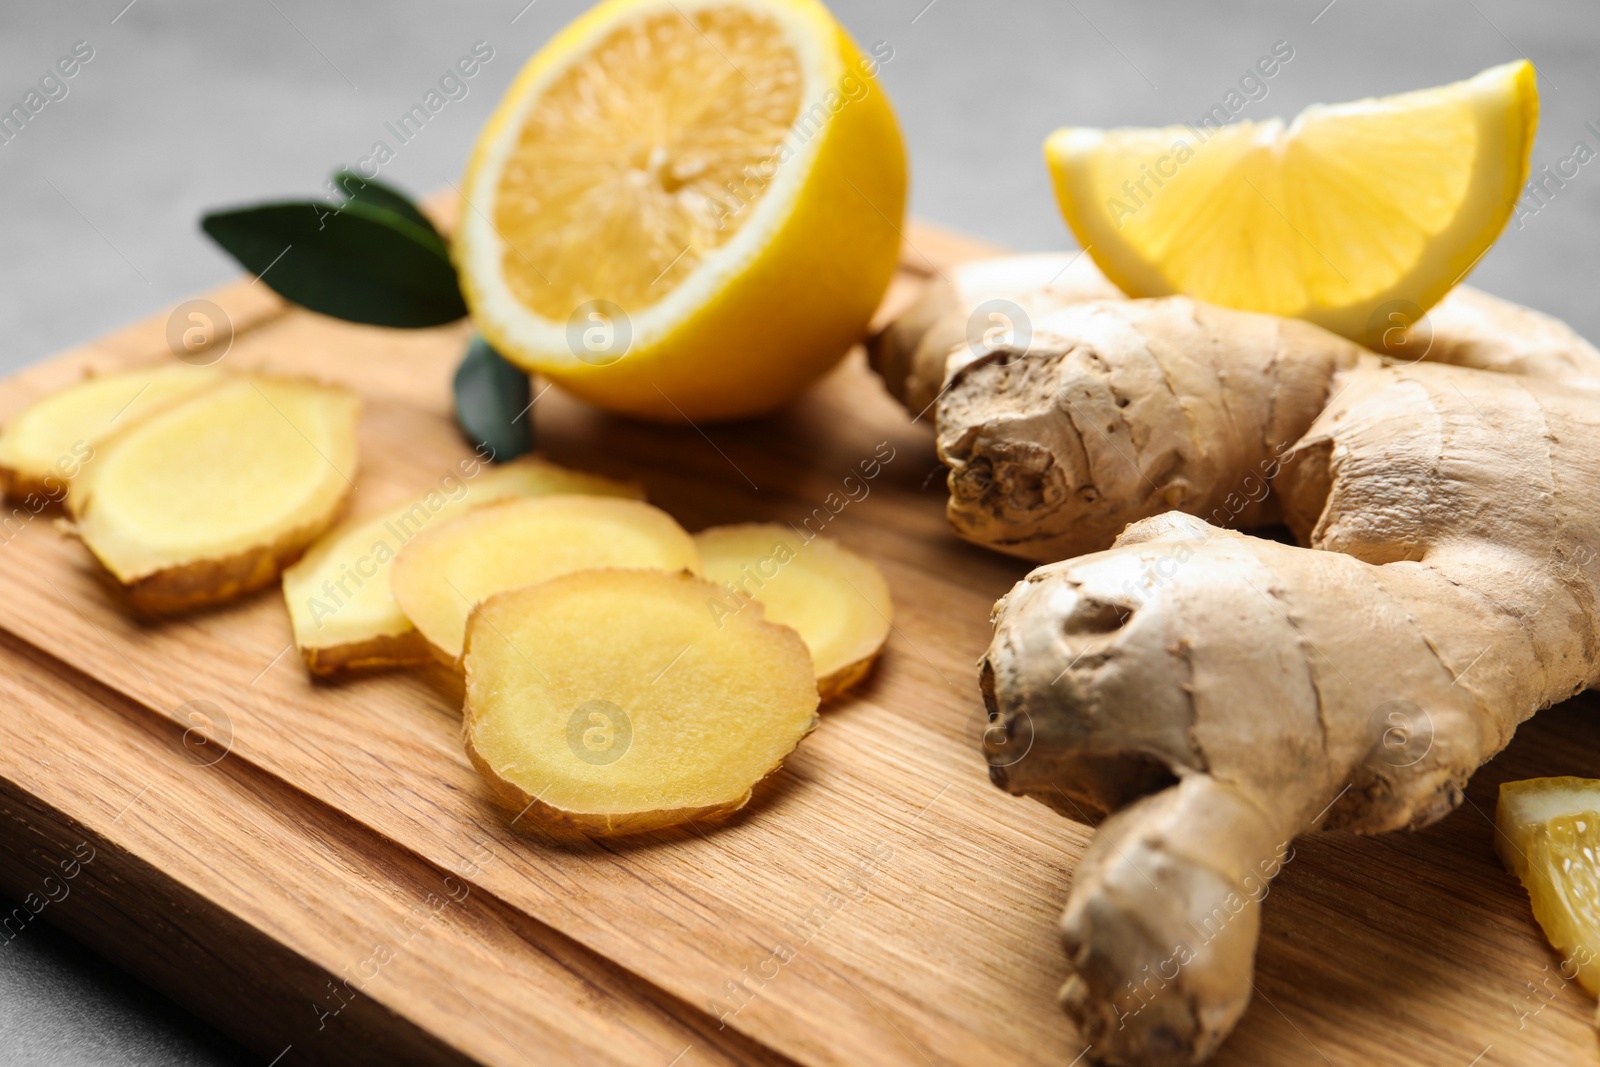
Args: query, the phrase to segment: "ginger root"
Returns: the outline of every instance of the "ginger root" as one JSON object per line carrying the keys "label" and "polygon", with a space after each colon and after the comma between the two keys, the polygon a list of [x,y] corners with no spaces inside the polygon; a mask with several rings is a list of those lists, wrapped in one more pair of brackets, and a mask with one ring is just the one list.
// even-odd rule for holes
{"label": "ginger root", "polygon": [[1408,342],[1390,355],[1410,360],[1411,353],[1420,350],[1424,360],[1557,382],[1567,387],[1600,392],[1600,351],[1558,319],[1465,286],[1458,286],[1433,307],[1421,322],[1411,328]]}
{"label": "ginger root", "polygon": [[[872,340],[873,364],[890,390],[914,416],[934,404],[938,454],[949,468],[949,520],[958,536],[1040,563],[1106,547],[1126,523],[1175,508],[1233,528],[1263,525],[1280,519],[1272,499],[1256,499],[1280,468],[1279,460],[1323,407],[1333,375],[1367,350],[1310,324],[1174,298],[1106,301],[1108,283],[1088,261],[1063,254],[980,261],[929,284],[918,301]],[[1395,360],[1445,363],[1600,390],[1600,352],[1562,322],[1461,285],[1390,346]],[[982,309],[999,303],[1022,309],[1025,330],[976,332]],[[1072,265],[1053,285],[1040,280],[1050,265]]]}
{"label": "ginger root", "polygon": [[953,352],[973,350],[998,336],[1029,336],[1033,317],[1081,301],[1124,299],[1123,294],[1103,275],[1088,256],[1081,253],[1048,253],[972,261],[955,267],[928,282],[915,301],[868,342],[869,361],[892,394],[914,415],[922,415],[938,396],[946,380],[946,365]]}
{"label": "ginger root", "polygon": [[[1471,772],[1505,745],[1520,720],[1599,681],[1596,659],[1600,473],[1585,447],[1600,424],[1600,401],[1531,380],[1427,363],[1396,369],[1367,357],[1332,378],[1333,400],[1286,456],[1279,483],[1285,517],[1304,549],[1221,529],[1175,512],[1134,523],[1105,551],[1039,568],[1002,600],[980,677],[993,724],[988,746],[995,783],[1083,818],[1111,813],[1076,875],[1062,930],[1076,972],[1062,998],[1100,1058],[1109,1063],[1188,1064],[1206,1059],[1245,1009],[1264,886],[1293,836],[1312,828],[1337,827],[1368,833],[1426,825],[1453,809]],[[1261,435],[1264,407],[1243,430]]]}
{"label": "ginger root", "polygon": [[[1371,833],[1428,825],[1459,803],[1466,780],[1534,712],[1600,681],[1600,468],[1589,446],[1600,426],[1596,350],[1554,320],[1464,289],[1437,306],[1400,365],[1312,327],[1174,299],[1079,303],[1034,316],[1031,344],[949,351],[936,423],[940,453],[951,466],[951,521],[961,535],[1043,561],[1088,552],[1037,569],[996,604],[994,638],[980,664],[980,685],[991,719],[984,746],[994,783],[1100,827],[1074,878],[1061,930],[1074,972],[1061,998],[1100,1063],[1186,1066],[1208,1058],[1249,1003],[1261,902],[1297,834],[1326,827]],[[1225,529],[1283,521],[1297,546]]]}
{"label": "ginger root", "polygon": [[1336,372],[1355,366],[1362,354],[1360,347],[1308,323],[1205,305],[1181,296],[1153,300],[1081,303],[1039,319],[1029,350],[992,346],[953,372],[950,387],[936,404],[938,454],[950,468],[948,517],[955,531],[967,539],[1032,560],[1051,560],[1104,548],[1128,523],[1173,509],[1213,517],[1219,524],[1252,526],[1277,521],[1277,500],[1265,492],[1284,455],[1323,409]]}

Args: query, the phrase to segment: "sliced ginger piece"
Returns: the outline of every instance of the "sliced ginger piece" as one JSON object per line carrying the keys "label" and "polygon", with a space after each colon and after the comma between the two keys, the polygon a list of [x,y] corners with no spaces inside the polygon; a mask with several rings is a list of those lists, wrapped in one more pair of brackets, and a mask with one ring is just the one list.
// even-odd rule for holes
{"label": "sliced ginger piece", "polygon": [[217,383],[221,374],[217,369],[177,363],[155,365],[103,376],[94,376],[45,396],[15,416],[0,434],[0,492],[20,498],[36,493],[59,501],[66,493],[66,484],[95,454],[95,445],[120,428],[161,409],[176,399]]}
{"label": "sliced ginger piece", "polygon": [[468,755],[503,803],[535,822],[599,836],[641,832],[736,811],[747,803],[756,784],[773,772],[818,721],[813,668],[805,644],[792,629],[765,621],[758,606],[716,621],[705,607],[721,595],[716,584],[681,571],[586,570],[489,598],[472,615],[467,634],[464,738]]}
{"label": "sliced ginger piece", "polygon": [[837,696],[866,676],[884,646],[891,627],[892,606],[887,583],[874,563],[820,536],[808,541],[786,525],[751,523],[710,528],[694,536],[708,577],[722,585],[725,594],[711,609],[718,619],[737,613],[754,600],[762,605],[768,620],[796,629],[811,651],[822,700]]}
{"label": "sliced ginger piece", "polygon": [[1500,789],[1496,820],[1496,846],[1506,867],[1518,876],[1528,891],[1534,915],[1550,943],[1561,955],[1563,977],[1575,976],[1589,994],[1600,996],[1600,780],[1562,776],[1503,783]]}
{"label": "sliced ginger piece", "polygon": [[539,583],[578,570],[611,567],[701,571],[700,560],[692,539],[667,513],[639,501],[593,496],[563,495],[505,502],[478,509],[422,532],[397,555],[390,578],[394,599],[439,657],[449,664],[461,661],[468,614],[476,604],[495,593]]}
{"label": "sliced ginger piece", "polygon": [[66,506],[76,521],[76,533],[143,611],[169,612],[227,600],[265,585],[331,524],[351,487],[356,467],[360,398],[348,389],[298,380],[249,375],[230,376],[116,432],[98,447],[96,458],[70,485]]}
{"label": "sliced ginger piece", "polygon": [[318,675],[431,662],[435,654],[392,596],[389,566],[401,548],[426,527],[442,524],[470,509],[508,500],[559,494],[577,494],[642,499],[642,490],[636,485],[562,467],[538,457],[528,457],[502,466],[485,468],[475,460],[462,461],[460,478],[451,473],[435,489],[395,507],[346,521],[318,541],[301,560],[283,572],[283,588],[296,643],[309,670]]}

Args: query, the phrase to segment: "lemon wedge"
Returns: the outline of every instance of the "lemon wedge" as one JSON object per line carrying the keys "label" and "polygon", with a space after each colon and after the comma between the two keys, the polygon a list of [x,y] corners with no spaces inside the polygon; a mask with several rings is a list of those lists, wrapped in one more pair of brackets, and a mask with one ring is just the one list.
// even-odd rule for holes
{"label": "lemon wedge", "polygon": [[1188,294],[1215,304],[1307,319],[1357,341],[1414,321],[1470,270],[1503,230],[1526,180],[1539,105],[1533,64],[1519,60],[1452,85],[1344,104],[1309,107],[1287,126],[1281,119],[1213,127],[1176,126],[1158,129],[1060,129],[1046,141],[1045,154],[1066,221],[1104,273],[1132,297]]}
{"label": "lemon wedge", "polygon": [[1497,848],[1508,869],[1518,876],[1529,894],[1535,916],[1551,945],[1561,954],[1563,978],[1575,976],[1589,993],[1600,996],[1600,780],[1556,776],[1502,784],[1496,814]]}
{"label": "lemon wedge", "polygon": [[896,268],[906,190],[905,150],[892,110],[874,75],[893,50],[880,44],[868,59],[817,0],[606,0],[564,29],[526,65],[481,134],[464,178],[461,220],[453,252],[477,327],[505,357],[608,409],[660,419],[743,417],[781,406],[832,366],[860,339]]}

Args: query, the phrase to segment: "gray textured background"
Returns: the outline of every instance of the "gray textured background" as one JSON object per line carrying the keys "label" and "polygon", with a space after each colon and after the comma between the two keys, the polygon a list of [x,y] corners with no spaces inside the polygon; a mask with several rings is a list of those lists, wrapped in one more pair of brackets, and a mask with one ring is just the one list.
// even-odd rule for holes
{"label": "gray textured background", "polygon": [[[382,178],[419,192],[456,179],[476,130],[523,59],[587,4],[582,0],[315,2],[311,0],[95,0],[5,0],[0,10],[0,107],[9,108],[75,41],[88,41],[95,56],[13,141],[0,147],[0,372],[16,368],[229,278],[236,269],[200,236],[194,220],[207,207],[284,194],[313,194],[334,164],[355,163],[475,40],[489,41],[496,58],[383,170]],[[1534,170],[1570,155],[1577,139],[1599,152],[1600,74],[1600,9],[1593,0],[1307,0],[1119,2],[1102,0],[833,0],[833,8],[862,43],[888,41],[895,53],[881,74],[902,119],[913,156],[913,212],[1021,249],[1048,249],[1071,244],[1049,192],[1039,144],[1057,124],[1162,124],[1193,119],[1225,95],[1256,58],[1286,39],[1296,53],[1243,118],[1291,115],[1306,104],[1394,92],[1458,79],[1522,54],[1539,64],[1544,104]],[[252,1062],[225,1040],[52,930],[34,926],[0,949],[0,1064],[216,1064]],[[1585,167],[1537,213],[1515,222],[1473,275],[1473,283],[1563,317],[1592,339],[1600,339],[1594,277],[1600,259],[1600,161]]]}

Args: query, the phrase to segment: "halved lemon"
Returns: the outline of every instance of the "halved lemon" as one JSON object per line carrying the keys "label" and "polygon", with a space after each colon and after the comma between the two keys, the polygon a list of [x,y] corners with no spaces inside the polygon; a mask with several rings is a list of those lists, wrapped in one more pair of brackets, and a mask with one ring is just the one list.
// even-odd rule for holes
{"label": "halved lemon", "polygon": [[743,417],[780,407],[838,361],[860,337],[895,271],[906,192],[906,164],[901,134],[875,73],[893,51],[883,44],[868,59],[817,0],[606,0],[563,30],[526,65],[480,136],[464,178],[461,221],[454,248],[466,298],[480,330],[504,356],[605,408],[663,420]]}
{"label": "halved lemon", "polygon": [[1551,945],[1562,955],[1562,976],[1570,980],[1575,976],[1589,993],[1600,995],[1600,780],[1557,776],[1506,783],[1501,785],[1496,818],[1496,846],[1508,869],[1520,878],[1530,897],[1535,917]]}
{"label": "halved lemon", "polygon": [[1061,128],[1046,141],[1045,152],[1061,207],[1072,230],[1102,270],[1131,297],[1184,293],[1221,305],[1307,319],[1358,341],[1414,321],[1470,270],[1503,230],[1526,179],[1539,108],[1533,64],[1519,60],[1452,85],[1352,103],[1307,108],[1288,126],[1281,120],[1153,129]]}

